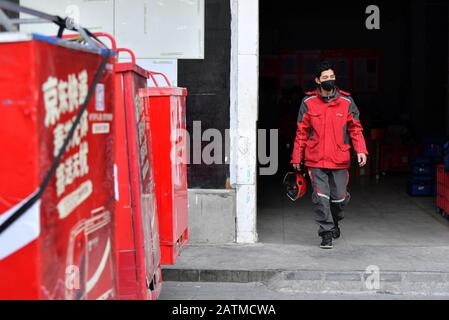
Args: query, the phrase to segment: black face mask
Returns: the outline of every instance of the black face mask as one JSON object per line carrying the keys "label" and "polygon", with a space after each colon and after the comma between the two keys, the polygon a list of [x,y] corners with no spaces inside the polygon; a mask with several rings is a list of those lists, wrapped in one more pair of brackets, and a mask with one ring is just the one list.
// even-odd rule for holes
{"label": "black face mask", "polygon": [[326,80],[328,81],[321,82],[321,88],[326,91],[333,91],[335,87],[335,80]]}

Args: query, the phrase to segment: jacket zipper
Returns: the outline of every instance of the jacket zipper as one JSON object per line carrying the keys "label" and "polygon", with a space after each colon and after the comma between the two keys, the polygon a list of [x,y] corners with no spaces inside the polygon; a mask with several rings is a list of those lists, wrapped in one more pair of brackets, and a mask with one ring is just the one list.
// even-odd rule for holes
{"label": "jacket zipper", "polygon": [[324,151],[323,155],[324,155],[323,160],[323,164],[324,166],[326,161],[327,162],[326,154],[327,156],[326,149],[327,145],[326,140],[326,132],[327,120],[327,116],[328,106],[326,106],[325,113],[324,111],[325,115],[323,129],[323,137],[324,147]]}

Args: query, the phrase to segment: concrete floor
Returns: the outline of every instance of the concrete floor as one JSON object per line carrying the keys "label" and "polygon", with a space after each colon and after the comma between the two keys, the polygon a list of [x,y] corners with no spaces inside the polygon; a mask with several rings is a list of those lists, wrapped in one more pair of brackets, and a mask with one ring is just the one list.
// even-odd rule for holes
{"label": "concrete floor", "polygon": [[354,294],[322,293],[279,292],[271,289],[262,283],[216,283],[188,282],[165,282],[159,298],[161,300],[259,300],[430,300],[448,300],[449,296],[434,296],[404,295],[383,294],[371,293]]}
{"label": "concrete floor", "polygon": [[[362,179],[350,182],[351,202],[345,210],[345,219],[342,223],[342,237],[334,242],[334,250],[320,249],[313,209],[309,194],[297,202],[292,202],[286,197],[282,188],[282,176],[260,178],[258,200],[258,225],[259,243],[252,245],[190,245],[181,254],[175,266],[164,266],[165,280],[177,281],[166,285],[165,297],[173,297],[177,290],[187,290],[179,283],[185,281],[196,282],[198,287],[190,286],[192,292],[197,292],[204,282],[214,282],[218,289],[220,282],[240,283],[243,291],[253,292],[254,299],[268,297],[273,291],[283,297],[288,293],[299,299],[308,294],[326,298],[350,298],[355,294],[360,297],[367,294],[364,282],[367,266],[376,266],[380,269],[381,289],[369,295],[374,299],[420,296],[432,297],[449,296],[449,221],[438,214],[434,198],[417,198],[408,196],[405,190],[407,177],[384,177],[378,182],[372,179]],[[213,291],[214,284],[208,284],[206,292]],[[255,283],[264,283],[262,288]],[[221,297],[218,293],[211,296]],[[222,295],[223,299],[230,295]]]}
{"label": "concrete floor", "polygon": [[[420,198],[410,197],[405,191],[406,177],[402,176],[384,177],[378,182],[374,179],[367,178],[350,181],[351,202],[345,210],[345,220],[341,222],[342,235],[341,239],[335,241],[335,245],[341,247],[354,245],[377,246],[389,246],[393,247],[404,246],[432,247],[445,246],[449,245],[449,221],[438,215],[435,203],[435,198]],[[314,209],[311,200],[310,192],[303,198],[294,203],[288,199],[279,187],[279,176],[261,179],[258,198],[258,227],[259,241],[263,243],[309,245],[314,246],[319,245],[320,240],[317,235],[318,227],[314,220],[315,216]]]}

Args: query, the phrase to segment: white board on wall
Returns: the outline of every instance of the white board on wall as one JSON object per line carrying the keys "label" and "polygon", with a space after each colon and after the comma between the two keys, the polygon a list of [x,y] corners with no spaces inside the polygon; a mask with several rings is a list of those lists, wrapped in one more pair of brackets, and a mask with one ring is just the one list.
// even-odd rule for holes
{"label": "white board on wall", "polygon": [[132,48],[138,58],[173,59],[204,59],[204,0],[116,0],[115,17],[115,30],[118,43],[125,47]]}
{"label": "white board on wall", "polygon": [[[204,36],[205,0],[47,0],[43,1],[29,0],[20,0],[21,5],[42,11],[51,14],[59,15],[65,17],[71,12],[79,13],[79,23],[94,32],[105,32],[113,34],[116,38],[119,47],[125,47],[134,51],[137,58],[150,59],[204,59]],[[35,32],[47,35],[56,35],[58,28],[52,24],[25,24],[19,29],[24,32]],[[21,18],[29,18],[29,16],[21,14]]]}
{"label": "white board on wall", "polygon": [[[176,59],[137,59],[137,63],[146,69],[156,72],[163,73],[169,79],[171,86],[176,87],[178,80],[178,67]],[[158,82],[159,86],[163,87],[167,86],[167,85],[163,78],[159,76],[156,76],[156,81]],[[148,84],[151,88],[154,86],[153,82],[149,79]]]}
{"label": "white board on wall", "polygon": [[[114,24],[114,0],[46,0],[42,1],[30,0],[20,0],[20,5],[41,11],[46,13],[63,17],[76,15],[80,24],[93,32],[107,32],[113,34]],[[50,23],[46,24],[22,24],[19,29],[23,32],[34,32],[53,36],[57,34],[59,28],[54,24]],[[20,14],[20,18],[36,18],[24,14]],[[67,33],[71,32],[65,31]]]}

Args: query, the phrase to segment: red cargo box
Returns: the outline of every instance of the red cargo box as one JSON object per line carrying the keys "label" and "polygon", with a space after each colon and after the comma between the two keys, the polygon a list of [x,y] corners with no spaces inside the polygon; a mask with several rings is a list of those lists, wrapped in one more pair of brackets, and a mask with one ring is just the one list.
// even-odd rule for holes
{"label": "red cargo box", "polygon": [[[112,57],[106,69],[63,157],[40,200],[29,209],[0,235],[0,299],[111,299],[116,297],[113,225],[114,214],[113,143],[112,129],[114,117],[114,66]],[[51,166],[86,97],[95,75],[106,55],[112,55],[108,50],[96,50],[62,40],[36,35],[28,35],[16,33],[0,33],[0,118],[3,122],[0,128],[0,144],[2,151],[0,159],[0,224],[12,215],[23,202],[36,192]]]}
{"label": "red cargo box", "polygon": [[444,169],[442,165],[437,165],[437,171],[436,169],[437,175],[437,190],[436,203],[437,207],[441,209],[441,210],[445,210],[444,187]]}
{"label": "red cargo box", "polygon": [[442,211],[446,212],[447,213],[449,212],[448,209],[448,201],[444,198],[442,198],[442,200],[443,206],[441,207]]}
{"label": "red cargo box", "polygon": [[147,129],[150,130],[153,144],[152,149],[156,190],[157,208],[160,227],[159,231],[161,250],[161,264],[174,264],[181,248],[188,243],[187,183],[186,122],[186,100],[187,90],[183,88],[168,87],[168,88],[157,87],[139,90],[143,105],[147,114]]}
{"label": "red cargo box", "polygon": [[440,197],[445,197],[445,194],[444,189],[441,184],[437,184],[437,195],[442,196]]}
{"label": "red cargo box", "polygon": [[116,83],[117,89],[116,98],[117,102],[116,123],[116,161],[118,170],[119,196],[116,209],[117,215],[116,232],[119,266],[119,299],[157,299],[162,286],[158,224],[156,209],[156,198],[154,186],[153,165],[151,149],[151,139],[150,132],[145,129],[145,114],[138,93],[138,89],[147,87],[148,73],[136,64],[133,53],[126,49],[118,49],[118,52],[126,51],[132,55],[132,63],[120,63],[116,65]]}
{"label": "red cargo box", "polygon": [[441,165],[437,165],[437,171],[436,169],[437,175],[437,194],[440,195],[444,195],[444,167]]}
{"label": "red cargo box", "polygon": [[446,199],[449,199],[449,174],[448,172],[444,172],[443,177],[444,177],[443,180],[444,187],[443,192]]}

